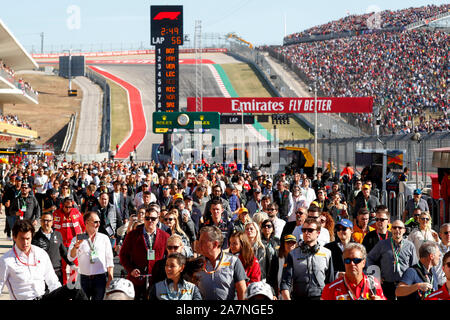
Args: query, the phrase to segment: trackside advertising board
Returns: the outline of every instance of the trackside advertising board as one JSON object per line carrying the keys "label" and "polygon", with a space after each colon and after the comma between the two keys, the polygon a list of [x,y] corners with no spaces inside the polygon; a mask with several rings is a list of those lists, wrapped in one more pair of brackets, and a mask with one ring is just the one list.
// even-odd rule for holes
{"label": "trackside advertising board", "polygon": [[[281,98],[277,97],[273,98],[241,98],[203,97],[203,112],[209,112],[232,113],[242,112],[249,113],[315,113],[314,98]],[[317,99],[317,113],[372,113],[373,105],[373,97],[345,97],[341,98],[333,97],[321,97]],[[187,111],[195,112],[195,97],[187,97]]]}

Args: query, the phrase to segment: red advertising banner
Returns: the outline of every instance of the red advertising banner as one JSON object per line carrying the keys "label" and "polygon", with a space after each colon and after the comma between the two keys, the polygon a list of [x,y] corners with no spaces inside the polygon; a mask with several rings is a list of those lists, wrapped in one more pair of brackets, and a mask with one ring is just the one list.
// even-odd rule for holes
{"label": "red advertising banner", "polygon": [[[245,113],[315,113],[314,98],[281,98],[277,97],[273,98],[234,98],[212,97],[203,97],[203,112],[238,113],[243,111]],[[341,98],[333,97],[321,97],[317,99],[317,113],[372,113],[373,105],[373,97],[345,97]],[[196,112],[195,97],[187,97],[187,112]]]}

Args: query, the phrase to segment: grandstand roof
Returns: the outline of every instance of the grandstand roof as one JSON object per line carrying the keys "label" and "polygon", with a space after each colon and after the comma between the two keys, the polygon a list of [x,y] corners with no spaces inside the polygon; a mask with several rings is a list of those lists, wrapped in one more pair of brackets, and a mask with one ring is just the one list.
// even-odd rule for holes
{"label": "grandstand roof", "polygon": [[0,21],[0,57],[8,66],[12,68],[16,71],[21,70],[37,69],[38,65],[34,59],[28,53],[5,25],[1,19]]}

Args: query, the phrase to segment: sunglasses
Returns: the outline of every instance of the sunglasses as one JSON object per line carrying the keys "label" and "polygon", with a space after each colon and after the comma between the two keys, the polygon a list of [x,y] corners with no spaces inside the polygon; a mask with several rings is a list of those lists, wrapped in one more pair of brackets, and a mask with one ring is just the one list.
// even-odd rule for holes
{"label": "sunglasses", "polygon": [[169,188],[163,188],[163,190],[169,190]]}
{"label": "sunglasses", "polygon": [[310,218],[317,219],[320,217],[318,216],[309,216],[306,218]]}
{"label": "sunglasses", "polygon": [[343,227],[338,227],[336,228],[337,232],[344,231],[344,232],[349,228]]}
{"label": "sunglasses", "polygon": [[450,232],[450,231],[446,231],[442,233],[445,235],[448,235]]}
{"label": "sunglasses", "polygon": [[70,209],[74,207],[72,206],[64,206],[64,208]]}
{"label": "sunglasses", "polygon": [[146,217],[144,218],[146,221],[150,221],[150,219],[153,223],[154,222],[159,218],[157,217],[144,216]]}
{"label": "sunglasses", "polygon": [[175,218],[165,218],[165,221],[171,221],[175,220]]}
{"label": "sunglasses", "polygon": [[179,246],[167,246],[167,250],[178,250]]}
{"label": "sunglasses", "polygon": [[262,228],[266,228],[269,229],[273,228],[272,225],[263,225]]}
{"label": "sunglasses", "polygon": [[376,218],[375,221],[379,222],[383,222],[389,220],[386,218]]}
{"label": "sunglasses", "polygon": [[398,230],[404,229],[404,227],[398,226],[392,226],[391,229]]}
{"label": "sunglasses", "polygon": [[42,219],[41,221],[45,223],[49,223],[53,221],[54,220],[48,219]]}
{"label": "sunglasses", "polygon": [[428,221],[431,219],[423,217],[421,218],[420,219],[420,220],[424,221]]}
{"label": "sunglasses", "polygon": [[96,220],[91,222],[95,223],[94,224],[94,225],[99,224],[100,224],[100,220]]}
{"label": "sunglasses", "polygon": [[305,233],[314,233],[312,232],[316,231],[316,229],[310,228],[302,228],[302,232]]}
{"label": "sunglasses", "polygon": [[352,262],[356,265],[362,262],[365,259],[359,258],[345,258],[344,261],[345,264],[350,264]]}
{"label": "sunglasses", "polygon": [[450,262],[448,262],[445,264],[447,268],[450,268]]}

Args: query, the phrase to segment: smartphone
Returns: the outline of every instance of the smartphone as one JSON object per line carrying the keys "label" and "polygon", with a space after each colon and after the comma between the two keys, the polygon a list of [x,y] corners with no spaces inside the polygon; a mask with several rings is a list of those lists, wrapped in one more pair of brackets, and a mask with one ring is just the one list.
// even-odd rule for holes
{"label": "smartphone", "polygon": [[88,240],[89,238],[88,234],[86,233],[80,233],[82,234],[77,234],[77,240]]}

